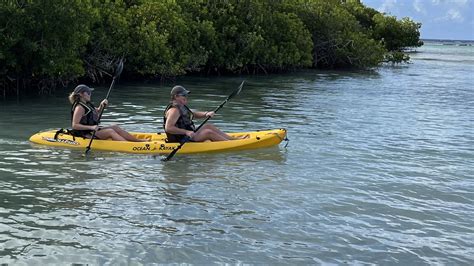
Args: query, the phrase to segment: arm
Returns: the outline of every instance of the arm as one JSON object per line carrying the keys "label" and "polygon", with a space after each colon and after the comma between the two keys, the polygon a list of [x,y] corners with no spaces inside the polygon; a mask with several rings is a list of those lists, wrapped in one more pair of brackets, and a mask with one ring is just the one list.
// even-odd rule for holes
{"label": "arm", "polygon": [[175,125],[178,120],[180,116],[179,110],[176,108],[172,108],[167,111],[166,116],[167,120],[166,121],[165,128],[165,132],[172,134],[185,135],[192,137],[194,134],[194,132],[179,128],[175,126]]}
{"label": "arm", "polygon": [[80,123],[80,121],[85,112],[85,108],[79,105],[74,109],[74,111],[72,121],[72,129],[79,130],[95,130],[97,126],[95,125],[84,125]]}
{"label": "arm", "polygon": [[104,99],[100,104],[97,108],[96,106],[96,111],[100,113],[102,109],[104,109],[108,104],[108,100],[106,99]]}
{"label": "arm", "polygon": [[206,112],[196,111],[192,113],[194,114],[194,116],[199,119],[204,118],[210,117],[212,118],[215,114],[216,113],[212,111]]}

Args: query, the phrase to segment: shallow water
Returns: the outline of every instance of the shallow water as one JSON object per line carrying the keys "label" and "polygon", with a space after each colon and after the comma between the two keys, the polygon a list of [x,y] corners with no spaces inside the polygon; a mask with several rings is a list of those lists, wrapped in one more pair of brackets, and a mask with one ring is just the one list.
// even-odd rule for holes
{"label": "shallow water", "polygon": [[[178,155],[171,161],[163,164],[157,157],[93,151],[90,157],[82,157],[82,151],[54,148],[29,144],[29,136],[42,129],[68,127],[69,113],[66,91],[58,91],[56,95],[0,102],[0,257],[2,262],[35,264],[58,263],[121,264],[178,263],[211,264],[233,263],[280,264],[348,263],[353,264],[472,264],[474,259],[474,133],[473,129],[474,111],[474,47],[444,46],[429,43],[412,55],[413,64],[401,66],[385,66],[375,71],[353,72],[306,71],[284,75],[210,78],[187,78],[177,81],[192,91],[190,99],[193,109],[212,110],[246,78],[245,90],[225,106],[211,122],[229,132],[286,127],[289,133],[290,146],[220,154]],[[128,130],[154,132],[161,128],[161,118],[172,84],[119,84],[110,95],[110,105],[104,114],[103,123],[118,123]],[[93,97],[98,100],[105,96],[108,88],[96,88]]]}

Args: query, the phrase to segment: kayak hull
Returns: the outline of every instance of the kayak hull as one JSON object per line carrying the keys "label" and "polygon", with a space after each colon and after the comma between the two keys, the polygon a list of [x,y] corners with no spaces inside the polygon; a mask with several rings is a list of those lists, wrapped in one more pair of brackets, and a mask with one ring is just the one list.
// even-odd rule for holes
{"label": "kayak hull", "polygon": [[[187,142],[177,153],[184,154],[234,151],[263,148],[278,145],[286,138],[286,129],[273,129],[260,131],[231,133],[229,135],[236,137],[248,135],[248,138],[234,140],[214,142]],[[146,142],[135,142],[121,141],[103,140],[95,139],[92,143],[91,150],[96,150],[140,154],[168,154],[177,147],[180,143],[167,143],[165,140],[167,134],[161,133],[152,133],[130,132],[131,134],[140,139],[146,139]],[[63,133],[59,133],[55,139],[56,130],[52,130],[37,133],[31,136],[29,140],[34,143],[49,146],[71,148],[84,149],[89,145],[90,139],[79,137],[75,137],[69,134]]]}

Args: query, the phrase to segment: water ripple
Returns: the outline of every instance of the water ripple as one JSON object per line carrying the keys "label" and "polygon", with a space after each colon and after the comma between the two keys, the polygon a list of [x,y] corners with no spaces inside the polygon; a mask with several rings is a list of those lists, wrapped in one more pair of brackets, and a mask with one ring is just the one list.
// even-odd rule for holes
{"label": "water ripple", "polygon": [[[55,264],[61,263],[112,264],[187,263],[192,264],[459,264],[471,265],[474,257],[473,237],[474,189],[472,116],[474,97],[471,78],[466,73],[466,62],[452,62],[440,69],[438,59],[424,60],[435,55],[429,47],[417,55],[421,59],[406,67],[384,67],[375,72],[302,72],[277,76],[248,77],[244,91],[213,118],[213,123],[227,131],[287,127],[291,141],[288,148],[278,147],[259,150],[217,154],[177,155],[175,160],[163,164],[158,157],[99,152],[85,158],[80,151],[32,145],[26,139],[40,129],[63,127],[69,119],[64,97],[31,100],[28,105],[7,103],[0,108],[0,235],[2,263]],[[154,132],[161,127],[162,112],[168,101],[169,86],[160,84],[125,84],[130,89],[116,90],[104,116],[104,123],[117,123],[128,129]],[[195,77],[182,80],[182,84],[192,90],[193,107],[200,110],[212,110],[239,84],[240,78],[214,79]],[[96,88],[96,97],[105,96],[107,89]],[[6,121],[22,121],[14,125]],[[38,121],[45,121],[38,129]]]}

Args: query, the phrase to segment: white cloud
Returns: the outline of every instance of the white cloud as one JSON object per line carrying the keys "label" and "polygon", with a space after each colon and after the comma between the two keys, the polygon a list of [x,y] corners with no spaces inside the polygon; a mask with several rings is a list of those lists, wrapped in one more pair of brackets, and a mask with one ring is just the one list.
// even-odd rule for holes
{"label": "white cloud", "polygon": [[414,8],[416,12],[420,13],[425,14],[427,13],[425,8],[421,0],[415,0],[413,4],[413,8]]}
{"label": "white cloud", "polygon": [[361,0],[379,11],[390,15],[391,14],[399,18],[404,17],[410,17],[415,21],[422,23],[421,34],[423,38],[436,38],[459,39],[465,39],[474,40],[474,0]]}
{"label": "white cloud", "polygon": [[470,1],[468,0],[431,0],[431,2],[435,5],[439,5],[441,3],[451,5],[449,4],[454,4],[459,6],[462,7],[466,6],[466,4]]}
{"label": "white cloud", "polygon": [[[428,2],[428,10],[430,10],[434,8],[439,11],[439,12],[433,20],[434,21],[442,21],[458,23],[462,23],[466,21],[465,15],[469,17],[470,12],[472,12],[471,7],[471,0],[431,0],[431,8],[430,8]],[[419,0],[415,0],[414,9],[418,11],[415,6],[418,1]],[[426,13],[432,13],[431,10]]]}
{"label": "white cloud", "polygon": [[461,6],[465,6],[468,2],[468,0],[452,0],[452,2]]}
{"label": "white cloud", "polygon": [[447,17],[449,21],[450,20],[457,22],[462,22],[464,21],[464,17],[461,14],[459,10],[453,9],[449,9],[447,13]]}
{"label": "white cloud", "polygon": [[463,16],[459,10],[451,8],[446,12],[445,16],[444,16],[434,20],[437,21],[450,21],[458,23],[462,23],[465,20]]}
{"label": "white cloud", "polygon": [[397,0],[385,0],[382,4],[382,5],[379,9],[379,11],[387,13],[395,7],[397,3]]}

